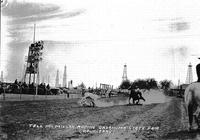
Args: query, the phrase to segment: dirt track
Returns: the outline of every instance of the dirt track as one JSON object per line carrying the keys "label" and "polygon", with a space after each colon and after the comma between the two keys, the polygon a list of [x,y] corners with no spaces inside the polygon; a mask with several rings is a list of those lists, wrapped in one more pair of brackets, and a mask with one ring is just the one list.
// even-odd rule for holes
{"label": "dirt track", "polygon": [[[125,123],[119,125],[122,126],[138,126],[145,127],[146,129],[144,130],[132,131],[117,131],[114,133],[109,135],[105,133],[106,134],[101,135],[98,137],[94,137],[91,139],[102,139],[103,137],[106,139],[127,139],[125,140],[132,139],[179,139],[177,138],[184,139],[191,139],[194,135],[189,134],[187,131],[187,119],[188,118],[184,117],[185,113],[182,107],[182,102],[178,99],[173,99],[167,103],[165,103],[159,104],[150,109],[145,112],[137,114],[135,114],[132,118],[128,119]],[[147,125],[148,126],[155,127],[159,127],[159,129],[151,130],[147,130]]]}
{"label": "dirt track", "polygon": [[[65,100],[40,101],[6,102],[0,102],[1,108],[1,116],[0,120],[1,128],[1,138],[14,139],[89,139],[97,139],[101,140],[106,139],[126,139],[124,140],[135,139],[197,139],[199,133],[194,131],[189,133],[187,130],[187,120],[181,99],[173,98],[166,103],[160,103],[147,105],[137,106],[119,105],[119,106],[87,108],[81,107],[77,104],[77,99]],[[79,128],[85,126],[91,126],[96,128],[85,129]],[[108,127],[110,126],[114,127],[109,129],[108,128],[100,129],[103,127]],[[135,130],[139,127],[145,130]],[[129,129],[123,129],[125,128],[131,128]]]}

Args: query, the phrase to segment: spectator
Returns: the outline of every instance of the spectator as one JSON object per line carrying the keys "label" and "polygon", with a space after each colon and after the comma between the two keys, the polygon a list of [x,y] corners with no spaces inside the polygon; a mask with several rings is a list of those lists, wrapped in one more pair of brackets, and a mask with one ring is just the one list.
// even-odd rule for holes
{"label": "spectator", "polygon": [[108,94],[109,99],[110,98],[112,93],[112,90],[110,90]]}
{"label": "spectator", "polygon": [[85,91],[82,87],[81,92],[83,98],[85,94]]}
{"label": "spectator", "polygon": [[47,91],[45,83],[43,85],[44,94],[46,95],[47,93]]}
{"label": "spectator", "polygon": [[49,89],[50,89],[50,87],[48,83],[46,88]]}
{"label": "spectator", "polygon": [[67,97],[68,99],[69,97],[69,93],[66,89]]}
{"label": "spectator", "polygon": [[18,84],[17,78],[14,83],[14,84]]}
{"label": "spectator", "polygon": [[0,85],[0,94],[4,93],[3,87],[4,86]]}
{"label": "spectator", "polygon": [[50,87],[48,83],[46,87],[47,94],[50,94]]}

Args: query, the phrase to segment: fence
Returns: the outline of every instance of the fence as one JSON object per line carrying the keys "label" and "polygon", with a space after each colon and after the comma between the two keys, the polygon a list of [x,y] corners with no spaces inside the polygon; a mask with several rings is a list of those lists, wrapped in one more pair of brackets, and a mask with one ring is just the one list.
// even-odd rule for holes
{"label": "fence", "polygon": [[64,99],[77,98],[81,98],[81,94],[69,94],[69,98],[67,95],[68,94],[53,95],[35,95],[19,94],[1,94],[0,97],[0,101],[20,101],[35,100],[47,100],[60,99]]}

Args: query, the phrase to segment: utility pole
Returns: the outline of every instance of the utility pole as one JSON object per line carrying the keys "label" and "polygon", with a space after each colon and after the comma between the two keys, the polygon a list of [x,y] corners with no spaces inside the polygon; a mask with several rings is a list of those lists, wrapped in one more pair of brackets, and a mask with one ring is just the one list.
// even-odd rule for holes
{"label": "utility pole", "polygon": [[[34,30],[33,41],[33,45],[35,42],[35,31],[36,25],[34,23]],[[33,83],[35,83],[35,72],[34,74],[33,77],[34,75],[33,79]]]}

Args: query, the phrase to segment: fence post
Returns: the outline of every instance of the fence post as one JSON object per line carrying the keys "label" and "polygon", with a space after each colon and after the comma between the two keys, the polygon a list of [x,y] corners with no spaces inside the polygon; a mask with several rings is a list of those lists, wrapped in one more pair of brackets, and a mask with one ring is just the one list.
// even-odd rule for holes
{"label": "fence post", "polygon": [[22,88],[20,88],[20,99],[21,101],[22,89]]}
{"label": "fence post", "polygon": [[45,97],[47,100],[47,90],[45,86]]}
{"label": "fence post", "polygon": [[3,99],[5,102],[5,89],[4,87]]}

